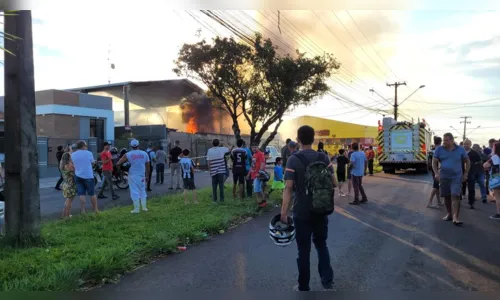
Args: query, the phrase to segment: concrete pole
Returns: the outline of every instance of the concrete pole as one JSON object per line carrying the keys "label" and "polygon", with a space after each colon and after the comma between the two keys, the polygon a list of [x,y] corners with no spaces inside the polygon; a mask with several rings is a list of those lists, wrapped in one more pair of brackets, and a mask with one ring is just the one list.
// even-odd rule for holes
{"label": "concrete pole", "polygon": [[32,22],[31,11],[27,10],[16,11],[16,16],[5,16],[4,31],[18,38],[4,40],[5,48],[15,55],[5,53],[5,139],[9,142],[5,144],[6,186],[5,190],[7,237],[15,245],[38,243],[40,239],[40,210],[39,177],[36,126],[36,114],[33,55]]}

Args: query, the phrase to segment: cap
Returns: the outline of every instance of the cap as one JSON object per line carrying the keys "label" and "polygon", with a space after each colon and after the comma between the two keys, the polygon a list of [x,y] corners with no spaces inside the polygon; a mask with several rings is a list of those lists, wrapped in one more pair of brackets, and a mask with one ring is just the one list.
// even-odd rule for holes
{"label": "cap", "polygon": [[296,148],[297,147],[297,143],[293,141],[290,141],[288,145],[288,146],[292,148]]}
{"label": "cap", "polygon": [[135,139],[134,139],[130,142],[130,146],[135,148],[136,147],[140,146],[139,145],[139,141]]}
{"label": "cap", "polygon": [[111,144],[110,143],[106,141],[106,142],[103,143],[103,146],[110,146]]}

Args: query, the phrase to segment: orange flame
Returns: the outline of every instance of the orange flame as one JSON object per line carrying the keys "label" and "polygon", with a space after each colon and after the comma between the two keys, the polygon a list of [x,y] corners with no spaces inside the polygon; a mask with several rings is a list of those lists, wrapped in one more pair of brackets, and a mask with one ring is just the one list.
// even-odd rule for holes
{"label": "orange flame", "polygon": [[198,132],[198,128],[197,124],[195,120],[195,117],[191,117],[186,125],[186,132],[191,133],[193,134]]}

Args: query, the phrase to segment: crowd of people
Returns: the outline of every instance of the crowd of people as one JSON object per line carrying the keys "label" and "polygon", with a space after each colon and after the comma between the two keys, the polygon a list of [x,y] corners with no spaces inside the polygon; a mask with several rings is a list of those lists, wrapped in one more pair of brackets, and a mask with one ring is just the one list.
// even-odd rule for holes
{"label": "crowd of people", "polygon": [[[461,225],[464,223],[459,219],[460,209],[460,202],[462,198],[467,197],[470,209],[475,209],[476,195],[476,186],[478,184],[482,203],[487,203],[489,192],[492,196],[492,202],[496,202],[496,213],[489,218],[500,221],[500,185],[499,181],[500,145],[499,141],[492,139],[489,140],[489,147],[482,147],[478,144],[474,144],[468,139],[456,145],[452,133],[447,133],[442,137],[434,137],[433,151],[431,152],[432,158],[432,175],[434,180],[433,187],[427,206],[430,208],[438,208],[445,204],[447,213],[443,220],[450,221],[456,225]],[[435,197],[437,204],[432,204]],[[444,197],[444,203],[440,200]]]}

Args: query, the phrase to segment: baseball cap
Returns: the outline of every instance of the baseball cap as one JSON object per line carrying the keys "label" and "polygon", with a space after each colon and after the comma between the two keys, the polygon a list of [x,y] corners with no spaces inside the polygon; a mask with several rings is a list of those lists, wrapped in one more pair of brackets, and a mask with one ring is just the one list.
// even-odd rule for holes
{"label": "baseball cap", "polygon": [[288,146],[292,148],[296,148],[297,147],[297,143],[293,141],[290,141],[288,145]]}
{"label": "baseball cap", "polygon": [[130,142],[130,146],[135,148],[136,147],[140,146],[139,145],[139,141],[135,139],[134,139]]}

